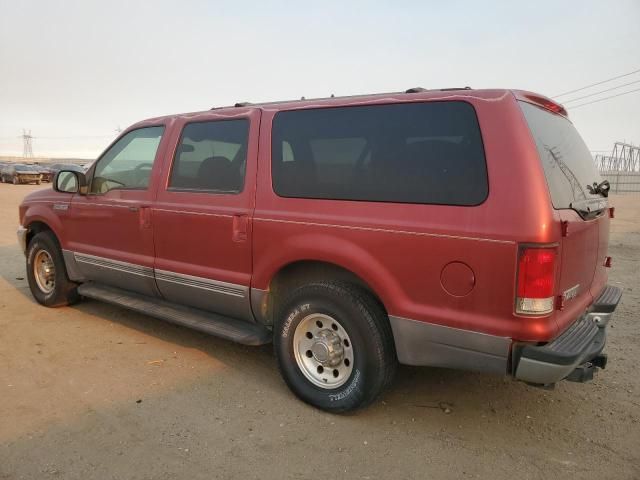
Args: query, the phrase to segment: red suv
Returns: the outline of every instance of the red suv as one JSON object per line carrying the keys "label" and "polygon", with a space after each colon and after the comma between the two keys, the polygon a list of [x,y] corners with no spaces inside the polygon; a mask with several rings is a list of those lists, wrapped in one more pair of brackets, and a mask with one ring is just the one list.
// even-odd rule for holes
{"label": "red suv", "polygon": [[272,342],[285,383],[303,400],[327,411],[346,411],[368,404],[391,382],[398,363],[456,368],[508,375],[531,384],[549,386],[563,379],[585,381],[607,362],[603,350],[608,322],[621,297],[621,289],[607,285],[609,219],[608,182],[601,181],[588,150],[561,105],[539,95],[523,91],[455,89],[434,90],[412,89],[400,93],[255,104],[243,103],[207,111],[148,119],[128,128],[87,171],[65,168],[55,176],[53,188],[29,194],[20,207],[19,239],[26,253],[29,285],[36,300],[46,306],[68,305],[83,297],[102,300],[244,344],[257,345]]}

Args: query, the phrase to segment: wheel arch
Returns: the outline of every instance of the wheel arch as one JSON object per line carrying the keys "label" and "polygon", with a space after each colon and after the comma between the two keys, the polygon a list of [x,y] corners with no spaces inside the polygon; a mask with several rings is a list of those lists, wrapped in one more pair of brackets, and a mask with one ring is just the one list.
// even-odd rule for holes
{"label": "wheel arch", "polygon": [[28,246],[33,237],[39,233],[47,231],[52,233],[56,239],[59,245],[60,241],[56,233],[53,228],[51,228],[49,224],[44,221],[36,219],[24,226],[27,228],[26,241],[26,245]]}
{"label": "wheel arch", "polygon": [[62,249],[63,241],[62,235],[63,229],[61,221],[54,213],[53,215],[51,208],[40,204],[28,206],[21,223],[27,230],[26,243],[27,247],[32,238],[38,233],[45,231],[50,231],[56,238],[56,240]]}
{"label": "wheel arch", "polygon": [[348,268],[330,261],[314,259],[300,259],[290,261],[278,267],[270,277],[266,290],[252,288],[251,295],[251,300],[253,311],[259,322],[269,325],[273,324],[274,316],[277,305],[286,297],[286,293],[292,289],[300,286],[318,281],[339,281],[355,285],[368,293],[383,309],[387,313],[389,313],[381,296],[372,285],[362,276]]}

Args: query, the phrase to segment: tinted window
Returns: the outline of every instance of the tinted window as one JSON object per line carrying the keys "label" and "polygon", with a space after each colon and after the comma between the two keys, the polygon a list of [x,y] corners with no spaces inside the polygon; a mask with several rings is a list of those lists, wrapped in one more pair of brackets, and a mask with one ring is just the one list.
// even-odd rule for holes
{"label": "tinted window", "polygon": [[273,123],[272,168],[274,191],[279,195],[287,197],[460,205],[476,205],[483,202],[488,192],[486,166],[480,131],[474,109],[469,103],[452,101],[289,111],[277,113]]}
{"label": "tinted window", "polygon": [[142,128],[129,132],[117,141],[97,162],[91,185],[91,193],[105,193],[110,190],[118,188],[123,189],[147,189],[157,150],[164,130],[163,126]]}
{"label": "tinted window", "polygon": [[520,102],[524,114],[535,141],[543,167],[554,208],[571,208],[572,203],[594,199],[602,199],[599,195],[589,193],[587,186],[601,181],[600,177],[590,152],[572,123],[567,119],[544,109],[525,102]]}
{"label": "tinted window", "polygon": [[169,184],[169,189],[207,191],[237,193],[243,189],[246,164],[247,147],[249,123],[245,118],[240,120],[230,120],[192,123],[185,126],[182,133],[172,169]]}

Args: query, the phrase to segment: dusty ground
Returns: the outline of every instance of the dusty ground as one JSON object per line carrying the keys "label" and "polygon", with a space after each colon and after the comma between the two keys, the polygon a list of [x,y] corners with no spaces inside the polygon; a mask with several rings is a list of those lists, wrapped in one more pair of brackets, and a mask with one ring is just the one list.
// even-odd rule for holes
{"label": "dusty ground", "polygon": [[640,304],[640,196],[613,199],[617,207],[611,250],[615,262],[610,281],[623,286],[626,292],[610,332],[610,366],[591,384],[562,383],[553,391],[545,391],[501,378],[431,368],[401,368],[394,386],[373,407],[348,417],[322,413],[297,401],[280,379],[270,347],[250,349],[89,300],[73,308],[47,309],[34,304],[25,281],[24,260],[15,239],[18,202],[34,187],[0,184],[0,479],[83,479],[341,478],[360,479],[446,478],[527,479],[549,478],[640,479],[640,332],[637,315]]}

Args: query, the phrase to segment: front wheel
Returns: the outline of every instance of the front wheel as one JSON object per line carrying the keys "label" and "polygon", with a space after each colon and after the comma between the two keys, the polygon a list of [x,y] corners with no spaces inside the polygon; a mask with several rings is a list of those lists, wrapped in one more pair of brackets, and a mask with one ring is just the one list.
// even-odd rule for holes
{"label": "front wheel", "polygon": [[302,400],[321,409],[333,412],[346,412],[372,403],[391,381],[396,370],[397,362],[391,331],[387,316],[381,306],[368,292],[349,284],[334,282],[320,282],[303,286],[295,290],[280,310],[274,329],[274,347],[281,372],[288,386]]}
{"label": "front wheel", "polygon": [[51,232],[45,231],[35,235],[29,243],[27,251],[27,277],[30,289],[37,302],[45,306],[54,307],[75,303],[79,297],[76,289],[77,285],[68,279],[61,250],[55,237]]}

